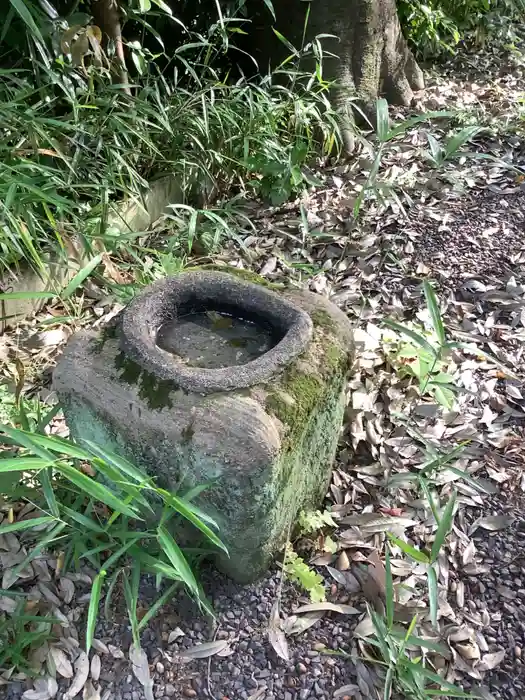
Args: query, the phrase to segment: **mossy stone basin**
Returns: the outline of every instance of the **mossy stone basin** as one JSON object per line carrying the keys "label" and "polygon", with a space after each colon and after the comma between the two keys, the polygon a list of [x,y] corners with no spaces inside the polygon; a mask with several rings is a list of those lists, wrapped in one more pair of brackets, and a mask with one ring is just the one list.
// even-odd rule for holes
{"label": "mossy stone basin", "polygon": [[230,556],[218,556],[218,566],[235,579],[246,583],[261,576],[286,539],[299,510],[317,507],[326,493],[345,408],[347,380],[353,356],[352,331],[347,317],[324,297],[296,289],[272,289],[252,275],[249,280],[229,267],[227,272],[196,269],[156,283],[146,288],[124,311],[113,326],[100,332],[80,332],[70,339],[54,373],[54,382],[72,434],[95,442],[130,459],[156,477],[163,486],[177,491],[209,483],[198,504],[219,522]]}

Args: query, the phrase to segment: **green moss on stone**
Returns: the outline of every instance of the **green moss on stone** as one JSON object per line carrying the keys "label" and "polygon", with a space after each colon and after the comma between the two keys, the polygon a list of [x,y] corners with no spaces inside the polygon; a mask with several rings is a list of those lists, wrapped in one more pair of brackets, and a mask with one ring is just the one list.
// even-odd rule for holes
{"label": "green moss on stone", "polygon": [[291,451],[296,449],[303,435],[310,416],[316,412],[316,408],[325,401],[325,392],[334,393],[334,384],[341,383],[347,371],[347,361],[346,352],[337,346],[329,346],[325,351],[322,371],[312,367],[311,371],[302,371],[297,365],[284,372],[277,389],[269,393],[266,400],[266,409],[271,411],[288,430],[283,441],[284,451]]}
{"label": "green moss on stone", "polygon": [[288,427],[289,431],[286,441],[290,448],[296,443],[302,432],[310,414],[320,400],[324,390],[324,381],[318,376],[301,372],[294,369],[286,372],[281,383],[281,389],[269,395],[266,402],[266,407],[271,410],[280,421]]}
{"label": "green moss on stone", "polygon": [[225,266],[213,264],[206,264],[204,265],[186,268],[186,271],[204,271],[223,272],[237,277],[247,282],[260,285],[266,288],[276,290],[280,290],[284,289],[286,285],[277,283],[270,282],[256,273],[249,270],[241,269],[231,266]]}
{"label": "green moss on stone", "polygon": [[[338,431],[333,429],[341,423],[345,404],[343,392],[346,378],[346,354],[339,349],[339,362],[329,369],[325,362],[321,373],[314,368],[301,370],[301,361],[298,369],[289,371],[281,380],[282,391],[274,391],[266,405],[284,425],[286,431],[282,439],[282,454],[276,490],[281,493],[282,503],[305,507],[316,506],[325,493],[338,438]],[[311,500],[300,503],[300,499],[306,492]]]}
{"label": "green moss on stone", "polygon": [[332,316],[327,312],[322,309],[317,309],[310,313],[313,324],[325,330],[334,332],[336,329],[336,324]]}
{"label": "green moss on stone", "polygon": [[342,364],[342,357],[345,353],[341,349],[341,348],[334,345],[330,345],[326,350],[324,360],[325,372],[335,373],[343,369]]}

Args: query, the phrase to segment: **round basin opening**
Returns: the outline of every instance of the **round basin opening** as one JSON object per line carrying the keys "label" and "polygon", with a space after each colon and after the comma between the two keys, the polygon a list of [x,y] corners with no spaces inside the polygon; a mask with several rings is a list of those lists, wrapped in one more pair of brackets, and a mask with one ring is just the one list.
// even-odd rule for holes
{"label": "round basin opening", "polygon": [[270,350],[281,340],[284,334],[267,320],[254,314],[249,314],[245,310],[222,304],[202,305],[183,305],[177,309],[176,317],[162,324],[158,330],[156,337],[156,345],[172,355],[175,361],[194,368],[215,369],[243,365],[256,359]]}
{"label": "round basin opening", "polygon": [[173,382],[179,389],[206,394],[245,388],[268,381],[304,351],[312,337],[312,322],[308,313],[281,294],[222,272],[193,271],[157,281],[136,297],[124,311],[120,329],[120,346],[126,356],[158,379]]}

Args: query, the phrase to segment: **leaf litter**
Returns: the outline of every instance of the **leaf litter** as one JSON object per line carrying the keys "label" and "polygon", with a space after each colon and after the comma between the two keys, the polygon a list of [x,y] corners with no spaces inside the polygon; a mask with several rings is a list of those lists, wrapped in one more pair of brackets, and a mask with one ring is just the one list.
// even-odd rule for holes
{"label": "leaf litter", "polygon": [[[520,534],[525,528],[524,433],[525,248],[523,239],[525,191],[511,166],[521,161],[522,137],[504,126],[522,119],[518,99],[525,86],[521,59],[511,54],[512,72],[499,72],[490,46],[473,59],[466,54],[433,71],[428,88],[420,95],[422,112],[457,104],[467,117],[485,128],[468,148],[482,158],[460,157],[439,170],[430,167],[424,153],[427,141],[424,128],[411,129],[387,151],[382,166],[380,189],[369,189],[358,221],[352,214],[357,192],[365,184],[371,163],[365,150],[348,164],[323,171],[323,186],[280,208],[254,207],[253,220],[259,232],[245,239],[246,253],[231,247],[215,261],[253,268],[272,281],[287,279],[330,297],[353,319],[358,356],[349,391],[345,433],[328,498],[337,527],[331,533],[338,551],[314,553],[331,597],[325,608],[293,605],[287,618],[274,609],[269,619],[268,642],[283,662],[291,660],[290,638],[315,633],[324,616],[356,609],[354,635],[346,640],[346,651],[353,659],[355,683],[342,685],[333,696],[376,697],[382,684],[377,667],[357,661],[374,629],[362,601],[384,613],[386,592],[384,558],[389,532],[420,552],[430,552],[438,530],[430,502],[415,488],[422,473],[431,484],[433,503],[446,503],[457,490],[457,510],[452,528],[436,562],[438,596],[437,629],[430,623],[426,565],[391,547],[397,620],[408,622],[417,613],[419,637],[447,644],[448,653],[426,655],[429,666],[444,677],[484,696],[511,700],[525,693],[521,656],[524,644],[525,562],[520,553]],[[102,695],[98,683],[105,658],[124,665],[125,655],[120,642],[94,640],[91,661],[81,649],[79,624],[93,572],[85,569],[83,581],[56,573],[56,560],[43,556],[20,571],[15,568],[25,556],[23,537],[13,532],[0,538],[2,588],[30,592],[35,609],[52,607],[65,621],[57,627],[59,640],[32,658],[39,676],[22,696],[25,700],[46,700],[57,695],[55,675],[62,676],[65,698],[96,700]],[[395,357],[402,340],[383,325],[385,318],[430,329],[431,320],[425,308],[421,281],[433,279],[447,333],[459,346],[451,351],[445,372],[459,389],[455,404],[445,409],[431,396],[423,394]],[[41,335],[35,321],[28,323],[15,343],[8,339],[3,345],[5,376],[17,377],[16,359],[32,366],[24,389],[40,391],[37,371],[50,363],[71,329]],[[209,660],[229,649],[229,639],[187,646],[180,658]],[[134,649],[129,653],[133,672],[144,689],[152,682],[146,652]],[[0,610],[10,616],[15,610],[12,597],[0,595]],[[431,126],[439,139],[446,140],[450,124]],[[175,657],[162,649],[163,664],[175,664]],[[61,435],[67,430],[58,417],[53,428]],[[305,231],[300,209],[314,229]],[[183,637],[177,633],[168,644],[179,645]],[[393,117],[402,120],[406,114],[396,108]],[[48,581],[38,564],[48,567]],[[445,455],[460,447],[452,460]]]}
{"label": "leaf litter", "polygon": [[[525,693],[520,651],[525,639],[492,570],[476,544],[480,535],[489,547],[493,533],[513,542],[517,519],[515,513],[505,513],[507,488],[521,477],[522,462],[518,456],[525,448],[523,426],[525,259],[525,191],[508,165],[520,162],[522,138],[505,130],[497,118],[510,113],[520,119],[513,102],[523,89],[523,61],[511,75],[496,75],[486,56],[488,80],[457,79],[458,63],[434,77],[436,82],[422,95],[422,110],[456,101],[488,127],[471,150],[490,158],[462,158],[446,171],[429,171],[408,148],[386,155],[392,169],[400,155],[413,163],[412,180],[397,179],[397,195],[408,206],[403,214],[395,197],[379,199],[372,193],[357,224],[345,204],[362,163],[357,162],[325,174],[326,188],[303,197],[300,207],[316,216],[316,236],[300,238],[293,204],[258,215],[257,225],[265,235],[250,242],[249,265],[274,282],[289,277],[338,303],[356,324],[357,363],[349,388],[346,434],[329,494],[338,529],[330,534],[339,546],[334,556],[316,555],[311,561],[327,565],[328,576],[344,589],[348,572],[357,583],[351,594],[364,595],[379,610],[384,598],[384,583],[370,560],[371,553],[385,554],[386,532],[393,532],[421,552],[430,552],[437,526],[428,500],[417,493],[419,475],[429,479],[435,501],[445,503],[457,489],[457,509],[454,525],[437,560],[438,586],[438,629],[433,632],[429,623],[425,565],[402,558],[392,568],[398,599],[396,614],[408,621],[417,611],[420,636],[432,633],[448,645],[450,654],[432,659],[433,669],[470,690],[494,679],[494,697],[515,698],[513,686],[505,675],[517,666],[508,665],[500,683],[496,673],[510,659],[518,666],[517,692]],[[449,353],[447,372],[458,390],[454,405],[444,408],[419,392],[412,379],[401,374],[393,356],[401,341],[383,327],[385,317],[432,328],[422,293],[422,280],[433,279],[447,334],[458,346]],[[509,590],[525,589],[519,560]],[[417,132],[412,143],[422,144],[423,132]],[[457,629],[462,629],[462,641],[453,641]],[[359,649],[349,640],[351,655]],[[510,566],[503,575],[513,576]],[[446,457],[457,448],[453,460]]]}

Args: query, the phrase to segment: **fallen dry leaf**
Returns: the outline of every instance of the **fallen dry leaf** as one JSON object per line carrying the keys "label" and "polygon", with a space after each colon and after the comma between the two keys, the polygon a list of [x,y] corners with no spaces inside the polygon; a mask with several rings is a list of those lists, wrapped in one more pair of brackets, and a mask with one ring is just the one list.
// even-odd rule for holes
{"label": "fallen dry leaf", "polygon": [[279,603],[278,598],[274,603],[271,610],[268,631],[268,638],[271,645],[274,650],[279,657],[286,661],[290,661],[289,648],[285,634],[282,628],[282,623],[279,612]]}
{"label": "fallen dry leaf", "polygon": [[180,627],[177,627],[169,633],[168,640],[168,644],[172,643],[181,637],[183,637],[185,634],[181,629]]}
{"label": "fallen dry leaf", "polygon": [[49,700],[51,696],[50,696],[48,691],[39,691],[31,689],[24,692],[22,696],[22,700]]}
{"label": "fallen dry leaf", "polygon": [[143,687],[146,700],[155,700],[153,694],[153,682],[151,678],[147,656],[145,652],[142,648],[131,645],[129,652],[129,657],[132,664],[132,672]]}
{"label": "fallen dry leaf", "polygon": [[[124,653],[121,648],[114,646],[116,645],[109,644],[108,643],[107,648],[112,657],[116,659],[123,659],[124,657]],[[96,650],[97,648],[97,651],[101,651],[100,650],[94,643],[93,645]]]}
{"label": "fallen dry leaf", "polygon": [[196,659],[207,658],[217,654],[228,647],[228,640],[217,640],[215,641],[207,642],[185,649],[181,650],[181,656],[188,659]]}
{"label": "fallen dry leaf", "polygon": [[50,646],[49,653],[57,673],[58,673],[63,677],[68,679],[73,677],[74,674],[72,665],[69,659],[63,650],[54,646]]}
{"label": "fallen dry leaf", "polygon": [[514,522],[514,518],[509,515],[491,515],[485,516],[479,518],[474,522],[468,532],[472,535],[479,527],[491,531],[496,531],[504,529],[510,526]]}
{"label": "fallen dry leaf", "polygon": [[500,665],[505,657],[505,650],[501,650],[493,653],[488,653],[483,655],[480,662],[477,667],[479,671],[488,671],[493,669]]}
{"label": "fallen dry leaf", "polygon": [[89,675],[90,665],[88,657],[85,652],[81,651],[74,665],[75,673],[74,677],[70,686],[64,695],[64,700],[70,700],[78,695],[78,694],[84,687]]}
{"label": "fallen dry leaf", "polygon": [[91,680],[88,680],[85,685],[83,691],[83,700],[101,700],[100,688],[94,686]]}
{"label": "fallen dry leaf", "polygon": [[476,660],[480,658],[480,652],[479,647],[476,643],[471,640],[469,640],[463,643],[456,644],[456,649],[461,656],[465,659],[470,660]]}
{"label": "fallen dry leaf", "polygon": [[284,620],[282,623],[282,628],[285,635],[296,635],[302,633],[314,625],[324,617],[324,612],[319,611],[317,612],[311,612],[299,615],[292,615]]}
{"label": "fallen dry leaf", "polygon": [[99,680],[101,668],[101,660],[99,654],[94,654],[91,660],[90,669],[90,673],[92,680],[96,682]]}
{"label": "fallen dry leaf", "polygon": [[311,612],[329,611],[347,615],[360,614],[361,611],[358,610],[352,606],[344,604],[339,604],[328,602],[322,602],[318,603],[313,603],[302,606],[298,608],[293,612],[296,614]]}
{"label": "fallen dry leaf", "polygon": [[92,642],[92,646],[98,653],[105,654],[109,654],[110,652],[107,646],[101,641],[95,638],[94,638]]}

